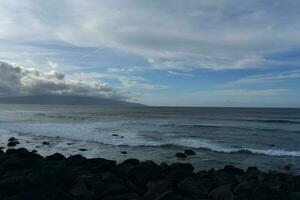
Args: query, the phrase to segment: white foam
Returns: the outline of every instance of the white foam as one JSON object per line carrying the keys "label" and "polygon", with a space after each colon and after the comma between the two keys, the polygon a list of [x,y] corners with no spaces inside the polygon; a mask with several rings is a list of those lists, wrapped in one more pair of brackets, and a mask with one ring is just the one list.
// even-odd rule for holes
{"label": "white foam", "polygon": [[[204,148],[212,151],[224,153],[235,153],[243,151],[258,154],[262,154],[270,156],[291,156],[300,157],[300,151],[291,151],[279,149],[267,149],[235,148],[229,148],[216,143],[214,143],[208,140],[197,138],[176,138],[172,137],[159,140],[155,140],[150,137],[149,138],[134,132],[118,131],[120,132],[98,132],[99,127],[106,128],[110,124],[100,123],[27,123],[18,122],[20,123],[0,123],[0,129],[2,129],[0,133],[0,140],[3,135],[10,135],[6,133],[13,132],[34,136],[55,137],[81,141],[84,142],[96,142],[104,144],[120,146],[122,145],[133,146],[155,146],[174,145],[193,148]],[[118,136],[112,136],[112,134],[118,134]],[[5,136],[5,141],[7,141],[7,136]]]}

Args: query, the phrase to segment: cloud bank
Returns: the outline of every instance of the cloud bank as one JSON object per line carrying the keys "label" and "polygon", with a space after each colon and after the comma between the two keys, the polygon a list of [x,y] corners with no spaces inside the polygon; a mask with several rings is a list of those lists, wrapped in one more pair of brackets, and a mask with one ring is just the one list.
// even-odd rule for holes
{"label": "cloud bank", "polygon": [[212,70],[255,68],[278,65],[284,65],[288,63],[271,59],[268,55],[275,53],[288,51],[299,48],[300,44],[300,15],[300,2],[296,0],[276,0],[272,1],[264,0],[241,1],[237,0],[191,0],[187,2],[179,0],[151,1],[139,1],[129,0],[117,1],[95,0],[84,1],[80,0],[63,0],[43,1],[25,0],[21,2],[17,0],[1,0],[0,5],[0,38],[30,42],[55,41],[62,41],[80,47],[104,47],[115,49],[142,56],[155,68],[181,69],[188,70],[196,68],[214,69]]}
{"label": "cloud bank", "polygon": [[46,94],[59,95],[74,95],[95,97],[115,99],[121,99],[125,100],[130,98],[130,94],[126,92],[121,92],[117,90],[113,87],[107,84],[98,82],[86,81],[78,81],[75,79],[71,79],[67,78],[64,74],[54,71],[46,72],[39,71],[35,69],[26,69],[22,67],[11,64],[6,62],[0,61],[0,96],[5,97],[9,96],[42,95]]}

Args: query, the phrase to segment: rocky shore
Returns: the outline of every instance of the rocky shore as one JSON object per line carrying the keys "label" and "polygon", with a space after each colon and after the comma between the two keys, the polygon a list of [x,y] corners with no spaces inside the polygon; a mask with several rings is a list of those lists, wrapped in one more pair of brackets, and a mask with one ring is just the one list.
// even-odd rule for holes
{"label": "rocky shore", "polygon": [[193,166],[189,164],[176,163],[169,165],[164,163],[158,164],[152,161],[145,161],[141,162],[135,159],[130,159],[118,164],[114,161],[100,158],[87,159],[79,155],[71,156],[67,158],[58,153],[44,158],[35,152],[30,152],[23,148],[18,149],[9,149],[5,152],[0,149],[0,199],[5,200],[98,200],[176,200],[188,199],[189,200],[204,200],[208,199],[217,200],[275,200],[279,199],[288,200],[296,200],[300,199],[300,176],[291,175],[277,172],[263,172],[255,167],[249,167],[246,171],[232,166],[225,166],[223,169],[194,172]]}

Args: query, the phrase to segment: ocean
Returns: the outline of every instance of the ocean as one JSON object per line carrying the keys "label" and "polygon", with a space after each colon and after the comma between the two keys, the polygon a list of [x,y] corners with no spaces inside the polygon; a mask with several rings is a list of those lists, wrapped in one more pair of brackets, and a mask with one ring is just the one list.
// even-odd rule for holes
{"label": "ocean", "polygon": [[[290,108],[204,108],[182,107],[116,107],[94,106],[11,105],[0,105],[0,146],[7,148],[7,139],[13,136],[20,140],[18,147],[25,147],[31,150],[36,149],[41,155],[48,155],[58,152],[67,155],[81,154],[87,157],[100,157],[122,161],[129,158],[136,158],[142,160],[153,160],[158,163],[187,162],[192,164],[198,169],[220,168],[229,164],[244,168],[251,166],[256,166],[265,171],[272,170],[285,171],[284,166],[290,163],[292,167],[289,173],[300,174],[300,109]],[[175,154],[186,149],[193,149],[197,154],[183,159],[176,158]],[[51,145],[43,145],[42,141],[48,141]],[[121,154],[124,150],[128,154]]]}

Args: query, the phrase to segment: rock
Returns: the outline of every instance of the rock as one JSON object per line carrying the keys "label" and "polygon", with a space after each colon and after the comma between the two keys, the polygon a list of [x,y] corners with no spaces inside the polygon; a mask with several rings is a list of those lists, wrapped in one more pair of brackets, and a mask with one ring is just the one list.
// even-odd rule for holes
{"label": "rock", "polygon": [[177,187],[179,191],[183,194],[190,196],[199,197],[204,197],[206,196],[208,192],[205,186],[200,183],[196,181],[190,176],[186,178],[178,183]]}
{"label": "rock", "polygon": [[17,144],[21,144],[17,141],[12,141],[8,142],[7,146],[12,147],[16,146]]}
{"label": "rock", "polygon": [[131,193],[123,193],[125,194],[118,195],[118,194],[111,196],[103,198],[101,199],[104,200],[123,200],[134,199],[138,199],[139,196],[137,194]]}
{"label": "rock", "polygon": [[219,170],[219,172],[223,172],[234,175],[243,175],[245,172],[241,169],[234,167],[230,165],[228,165],[223,168],[224,169]]}
{"label": "rock", "polygon": [[127,154],[127,152],[126,151],[122,151],[121,154]]}
{"label": "rock", "polygon": [[88,191],[88,190],[83,182],[79,182],[74,185],[73,186],[69,191],[70,194],[76,197],[81,196],[85,196]]}
{"label": "rock", "polygon": [[162,199],[162,197],[168,195],[166,194],[172,193],[173,187],[172,189],[172,184],[170,181],[160,180],[161,181],[157,181],[149,182],[147,184],[147,191],[144,195],[144,197],[143,199],[147,200],[158,199]]}
{"label": "rock", "polygon": [[120,135],[116,134],[112,134],[112,136],[118,137]]}
{"label": "rock", "polygon": [[84,148],[80,148],[79,151],[86,151],[88,150]]}
{"label": "rock", "polygon": [[8,142],[17,141],[17,139],[13,137],[12,137],[7,140],[10,141]]}
{"label": "rock", "polygon": [[288,164],[284,166],[284,169],[288,171],[292,169],[291,168],[294,166],[292,164]]}
{"label": "rock", "polygon": [[185,149],[187,150],[184,150],[184,153],[189,156],[191,155],[195,155],[196,154],[193,150],[189,149]]}
{"label": "rock", "polygon": [[177,152],[175,156],[178,158],[186,158],[188,156],[184,153],[178,152],[178,154]]}
{"label": "rock", "polygon": [[144,186],[145,187],[147,182],[152,181],[156,181],[159,177],[160,169],[161,169],[159,165],[152,161],[144,161],[133,167],[129,170],[128,174],[128,178],[136,185],[142,187]]}
{"label": "rock", "polygon": [[169,168],[171,170],[187,171],[191,171],[191,173],[194,169],[194,168],[191,164],[187,163],[174,163],[170,165]]}
{"label": "rock", "polygon": [[246,199],[252,196],[254,188],[257,186],[258,182],[257,180],[245,180],[239,184],[234,188],[234,192],[239,199]]}
{"label": "rock", "polygon": [[300,200],[300,192],[291,192],[289,195],[290,198],[288,199],[293,200]]}
{"label": "rock", "polygon": [[55,154],[48,156],[45,158],[47,161],[55,161],[64,160],[65,158],[62,154],[56,153]]}
{"label": "rock", "polygon": [[33,149],[35,150],[30,151],[33,153],[37,153],[37,150]]}
{"label": "rock", "polygon": [[50,145],[50,143],[46,141],[45,141],[41,144],[46,145]]}
{"label": "rock", "polygon": [[73,198],[68,194],[62,191],[59,192],[52,196],[49,200],[76,200]]}
{"label": "rock", "polygon": [[214,200],[233,200],[234,198],[234,196],[232,192],[231,191],[231,186],[229,185],[223,185],[221,186],[220,186],[214,189],[210,192],[208,196]]}

